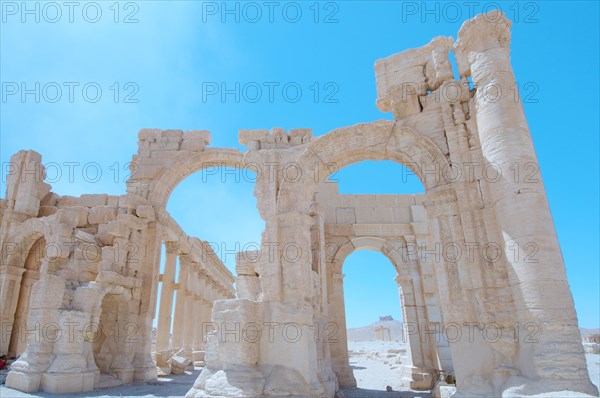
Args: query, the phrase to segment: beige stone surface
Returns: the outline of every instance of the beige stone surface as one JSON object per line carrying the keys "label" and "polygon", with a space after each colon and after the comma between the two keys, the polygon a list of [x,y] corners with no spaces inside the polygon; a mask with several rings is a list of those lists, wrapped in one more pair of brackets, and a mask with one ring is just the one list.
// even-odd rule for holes
{"label": "beige stone surface", "polygon": [[[0,341],[0,352],[19,356],[7,378],[6,386],[28,392],[70,393],[94,390],[110,377],[124,383],[156,379],[157,375],[182,374],[192,362],[206,364],[187,397],[261,397],[266,396],[333,397],[337,389],[356,385],[347,347],[343,286],[343,262],[355,250],[380,250],[394,264],[405,324],[406,357],[401,374],[410,388],[430,390],[441,372],[456,375],[456,396],[507,396],[561,393],[599,394],[588,375],[574,305],[541,176],[534,180],[489,179],[490,163],[502,169],[538,162],[521,102],[508,95],[491,102],[484,92],[491,85],[509,93],[516,81],[510,63],[510,22],[503,15],[487,14],[466,21],[455,39],[439,36],[426,45],[375,62],[378,107],[395,118],[340,128],[315,138],[309,128],[239,130],[239,140],[246,150],[211,148],[209,131],[143,129],[139,132],[138,151],[131,160],[139,167],[128,181],[125,195],[90,194],[79,197],[59,196],[43,181],[42,155],[26,150],[13,155],[14,170],[38,170],[38,175],[16,172],[8,175],[6,196],[0,206],[0,297],[2,330],[11,337]],[[165,209],[173,188],[193,172],[215,166],[227,166],[270,174],[255,184],[258,210],[266,225],[260,251],[238,253],[235,279],[205,241],[186,235]],[[387,159],[406,165],[420,178],[427,193],[416,195],[341,195],[327,177],[335,171],[358,161]],[[536,264],[513,252],[530,244],[537,245]],[[460,76],[453,75],[448,52],[454,51]],[[158,317],[155,347],[152,341],[152,321]],[[496,247],[499,256],[491,260],[486,249]],[[166,253],[164,273],[160,268],[163,245]],[[336,339],[329,339],[328,328],[334,329]],[[290,179],[290,164],[296,173]]]}

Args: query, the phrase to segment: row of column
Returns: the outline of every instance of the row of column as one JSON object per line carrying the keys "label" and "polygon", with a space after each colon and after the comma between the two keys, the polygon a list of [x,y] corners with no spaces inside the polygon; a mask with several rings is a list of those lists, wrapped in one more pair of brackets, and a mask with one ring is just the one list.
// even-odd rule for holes
{"label": "row of column", "polygon": [[[204,335],[209,329],[211,318],[213,301],[221,299],[230,298],[226,291],[210,277],[205,266],[193,260],[189,254],[180,252],[180,245],[176,242],[165,242],[166,254],[164,272],[161,276],[162,284],[159,307],[156,343],[157,362],[168,359],[171,353],[179,350],[181,355],[192,359],[194,352],[204,351]],[[179,257],[179,266],[178,281],[175,280],[176,275],[177,257]],[[174,292],[176,292],[175,303],[174,320],[172,315]]]}

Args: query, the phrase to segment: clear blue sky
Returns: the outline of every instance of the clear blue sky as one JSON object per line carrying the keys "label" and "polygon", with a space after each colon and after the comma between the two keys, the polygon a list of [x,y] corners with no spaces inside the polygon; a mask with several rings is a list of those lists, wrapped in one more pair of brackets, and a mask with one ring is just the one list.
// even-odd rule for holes
{"label": "clear blue sky", "polygon": [[[92,3],[82,2],[71,10],[58,1],[61,10],[32,1],[26,3],[32,14],[23,13],[22,2],[2,2],[0,78],[2,82],[0,161],[5,162],[19,149],[33,149],[42,153],[44,162],[62,164],[62,176],[52,175],[54,190],[60,194],[101,193],[124,194],[125,165],[136,151],[137,132],[143,127],[211,130],[213,147],[237,147],[238,128],[311,127],[317,136],[338,127],[392,117],[377,110],[373,65],[376,59],[428,43],[434,35],[455,36],[461,24],[472,13],[463,2],[427,3],[428,10],[423,9],[423,2],[370,1],[277,3],[273,9],[260,1],[249,7],[239,2],[239,23],[235,14],[223,14],[222,2],[162,1],[99,2],[100,13]],[[524,105],[535,144],[582,327],[599,327],[598,126],[598,2],[515,2],[499,3],[514,22],[512,50],[514,70],[523,95],[529,99]],[[252,184],[237,183],[229,177],[225,185],[212,178],[203,183],[201,173],[184,181],[175,191],[167,207],[188,233],[216,242],[258,242],[262,226],[252,194]],[[399,316],[398,299],[390,264],[379,254],[354,253],[345,265],[348,326],[364,325],[385,314]],[[371,163],[349,167],[338,175],[343,192],[361,193],[404,192],[389,176],[377,172],[401,166]],[[231,90],[238,81],[242,95],[238,104],[233,96],[205,95],[223,82]],[[40,102],[36,102],[35,94],[20,95],[21,83],[34,90],[39,81]],[[82,176],[83,165],[96,161],[103,172],[97,179],[92,164]],[[71,180],[65,162],[80,162]],[[361,297],[379,297],[367,308],[361,307]],[[478,13],[493,3],[475,1],[474,11]],[[300,87],[303,95],[294,103],[296,87]],[[358,280],[370,289],[359,293]],[[268,83],[274,87],[274,98],[269,98]],[[257,99],[256,86],[262,87],[262,97]],[[98,86],[103,92],[94,103]],[[227,7],[233,10],[237,3],[227,2]],[[75,90],[69,99],[69,85]]]}

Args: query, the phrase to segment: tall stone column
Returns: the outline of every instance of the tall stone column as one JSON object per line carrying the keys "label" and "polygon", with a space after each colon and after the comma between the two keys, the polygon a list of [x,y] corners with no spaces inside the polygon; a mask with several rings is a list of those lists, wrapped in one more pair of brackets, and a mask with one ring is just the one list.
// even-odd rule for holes
{"label": "tall stone column", "polygon": [[424,340],[430,336],[426,331],[422,330],[422,327],[427,324],[424,318],[425,313],[424,309],[417,306],[412,277],[403,275],[399,275],[394,279],[397,284],[399,293],[403,316],[403,339],[407,344],[407,354],[412,363],[405,365],[405,381],[411,389],[420,390],[432,389],[433,381],[433,369],[428,368],[426,361],[426,355],[431,354],[423,349],[428,346]]}
{"label": "tall stone column", "polygon": [[156,346],[157,355],[157,366],[163,366],[167,364],[158,363],[166,360],[168,356],[166,352],[169,350],[169,343],[171,331],[172,311],[173,295],[174,291],[176,259],[179,246],[177,242],[165,242],[166,255],[164,272],[162,277],[161,298],[159,309]]}
{"label": "tall stone column", "polygon": [[212,322],[212,311],[214,300],[215,302],[214,283],[213,281],[209,276],[205,281],[205,314],[206,322]]}
{"label": "tall stone column", "polygon": [[519,350],[514,357],[514,365],[524,377],[532,381],[523,387],[523,380],[506,381],[506,388],[515,385],[520,393],[568,390],[597,395],[598,391],[589,378],[576,315],[563,261],[531,137],[520,99],[514,94],[517,87],[510,61],[510,21],[496,10],[465,22],[459,31],[455,51],[461,77],[465,78],[470,74],[476,88],[475,105],[478,131],[484,160],[502,172],[500,180],[487,184],[491,196],[497,223],[503,242],[497,242],[504,248],[519,321]]}
{"label": "tall stone column", "polygon": [[343,287],[343,280],[346,275],[339,273],[332,274],[332,290],[330,294],[331,302],[329,303],[330,307],[331,321],[333,322],[337,332],[337,342],[330,344],[332,366],[338,380],[339,386],[344,388],[351,387],[356,387],[357,383],[352,370],[349,364],[349,359],[345,310],[344,292]]}
{"label": "tall stone column", "polygon": [[187,315],[186,312],[186,288],[188,279],[190,259],[189,260],[189,255],[180,255],[179,265],[180,265],[177,295],[176,300],[175,316],[173,326],[173,335],[171,344],[171,348],[176,350],[183,347],[183,340],[185,324]]}
{"label": "tall stone column", "polygon": [[203,340],[203,324],[206,320],[205,308],[206,308],[204,295],[206,282],[206,276],[205,271],[199,270],[196,274],[196,290],[194,296],[194,305],[193,303],[195,318],[194,335],[193,344],[194,360],[197,361],[203,360],[196,352],[203,351],[204,347]]}
{"label": "tall stone column", "polygon": [[14,267],[9,265],[5,266],[0,267],[0,297],[1,301],[0,328],[2,335],[0,339],[0,352],[4,353],[8,353],[9,346],[14,325],[14,317],[18,302],[22,278],[25,268]]}
{"label": "tall stone column", "polygon": [[194,297],[197,287],[197,263],[191,261],[185,294],[185,316],[184,323],[183,346],[184,355],[188,358],[192,358],[194,335],[194,328],[198,314],[194,310]]}

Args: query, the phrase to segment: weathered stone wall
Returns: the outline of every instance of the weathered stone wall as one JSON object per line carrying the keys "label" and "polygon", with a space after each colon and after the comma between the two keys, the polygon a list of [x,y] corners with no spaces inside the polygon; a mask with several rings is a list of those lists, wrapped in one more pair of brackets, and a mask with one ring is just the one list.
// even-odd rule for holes
{"label": "weathered stone wall", "polygon": [[[204,241],[190,241],[162,209],[156,209],[145,199],[132,195],[113,196],[102,194],[84,195],[80,197],[62,196],[50,191],[50,187],[43,182],[44,172],[40,155],[32,151],[23,151],[12,157],[7,184],[7,198],[3,203],[1,234],[2,238],[2,263],[0,267],[0,294],[2,298],[2,329],[1,352],[21,356],[12,366],[6,384],[25,391],[72,392],[90,390],[98,386],[100,372],[116,375],[123,383],[156,378],[156,367],[151,355],[151,330],[154,313],[160,261],[160,245],[163,240],[162,233],[175,235],[189,253],[195,247],[196,264],[203,263],[204,272],[216,288],[214,299],[233,297],[233,278]],[[205,313],[204,322],[210,318]]]}
{"label": "weathered stone wall", "polygon": [[[152,379],[158,370],[180,372],[191,362],[206,365],[187,397],[333,396],[337,387],[354,384],[345,346],[323,338],[322,325],[336,323],[345,342],[342,264],[354,249],[380,250],[396,268],[404,319],[424,327],[408,340],[412,365],[405,375],[412,388],[430,388],[438,373],[454,370],[459,396],[523,395],[566,390],[596,395],[598,391],[589,380],[573,302],[541,177],[525,180],[507,178],[507,169],[538,164],[521,103],[509,95],[491,99],[485,94],[490,85],[509,93],[515,82],[509,58],[510,22],[496,10],[466,21],[456,39],[439,37],[425,45],[376,62],[377,106],[395,118],[341,128],[315,138],[309,129],[240,130],[239,141],[247,150],[208,148],[209,132],[142,129],[126,196],[84,195],[78,198],[57,196],[44,181],[40,154],[26,150],[14,155],[0,220],[2,324],[11,336],[13,319],[28,313],[28,326],[57,324],[49,338],[29,338],[25,351],[10,371],[6,384],[24,391],[83,392],[96,387],[101,370],[113,373],[123,382]],[[238,298],[234,294],[232,277],[205,242],[185,235],[165,210],[173,187],[195,171],[222,165],[258,173],[254,194],[265,225],[260,251],[238,255]],[[334,171],[363,160],[393,160],[410,168],[420,179],[427,193],[413,196],[340,196],[324,183]],[[88,333],[86,323],[104,324],[109,314],[119,327],[131,323],[139,329],[138,340],[103,344],[110,333]],[[155,351],[152,358],[151,328],[159,284],[161,288]],[[28,308],[19,308],[21,289],[30,289]],[[535,260],[514,250],[526,250],[532,243],[537,248]],[[460,76],[453,75],[448,52],[454,51]],[[204,339],[203,323],[211,320],[217,328]],[[165,272],[160,274],[161,248],[165,244]],[[46,252],[41,261],[34,260],[38,251]],[[535,341],[526,336],[535,327]],[[14,346],[9,337],[1,347]],[[98,254],[92,259],[84,247]],[[71,340],[65,330],[80,337]],[[492,326],[496,339],[487,335]]]}

